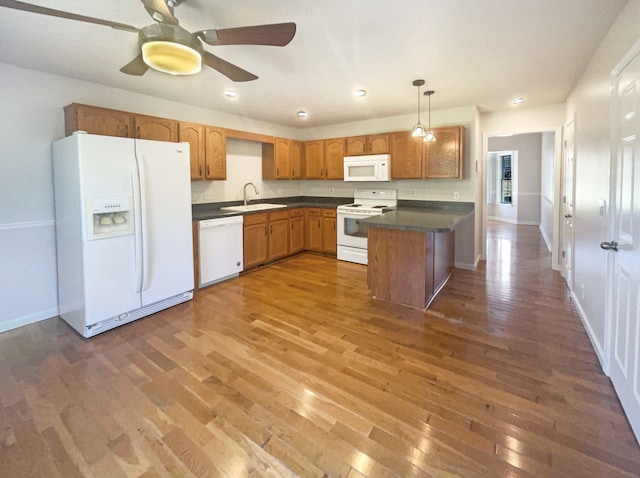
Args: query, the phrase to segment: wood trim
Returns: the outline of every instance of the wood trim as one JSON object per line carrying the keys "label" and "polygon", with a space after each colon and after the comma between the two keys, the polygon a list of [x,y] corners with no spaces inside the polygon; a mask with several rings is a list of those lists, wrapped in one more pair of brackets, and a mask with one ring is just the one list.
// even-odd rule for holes
{"label": "wood trim", "polygon": [[275,144],[275,137],[273,136],[266,135],[255,133],[225,128],[226,137],[229,138],[252,141],[271,144]]}

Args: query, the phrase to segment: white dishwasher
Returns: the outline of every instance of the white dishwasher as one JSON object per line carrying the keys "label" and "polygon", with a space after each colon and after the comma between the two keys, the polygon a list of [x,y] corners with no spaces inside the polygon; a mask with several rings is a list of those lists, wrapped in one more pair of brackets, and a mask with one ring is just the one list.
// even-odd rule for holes
{"label": "white dishwasher", "polygon": [[231,216],[201,221],[199,223],[199,283],[200,287],[208,285],[237,276],[243,269],[243,216]]}

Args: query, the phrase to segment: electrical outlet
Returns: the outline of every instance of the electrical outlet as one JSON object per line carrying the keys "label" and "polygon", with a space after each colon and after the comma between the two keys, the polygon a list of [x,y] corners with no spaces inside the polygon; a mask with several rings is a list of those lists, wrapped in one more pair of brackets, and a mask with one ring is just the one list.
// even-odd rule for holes
{"label": "electrical outlet", "polygon": [[580,289],[580,293],[582,301],[583,300],[585,299],[585,291],[584,284],[581,284]]}
{"label": "electrical outlet", "polygon": [[213,200],[214,196],[213,191],[205,190],[204,195],[204,199],[207,200]]}
{"label": "electrical outlet", "polygon": [[458,198],[459,200],[459,192],[454,192],[453,194],[453,198],[457,200]]}
{"label": "electrical outlet", "polygon": [[411,192],[411,196],[416,196],[417,194],[415,189],[412,189]]}
{"label": "electrical outlet", "polygon": [[334,193],[334,188],[333,187],[329,189],[330,194],[331,193]]}

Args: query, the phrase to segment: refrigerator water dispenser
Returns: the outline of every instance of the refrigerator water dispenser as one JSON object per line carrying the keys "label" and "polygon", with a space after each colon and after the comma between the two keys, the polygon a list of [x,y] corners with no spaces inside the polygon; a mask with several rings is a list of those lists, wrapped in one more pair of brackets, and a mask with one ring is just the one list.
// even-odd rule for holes
{"label": "refrigerator water dispenser", "polygon": [[121,236],[133,234],[133,215],[131,211],[131,206],[132,198],[129,196],[102,196],[90,198],[87,209],[88,213],[88,224],[91,226],[87,228],[88,239],[90,240]]}

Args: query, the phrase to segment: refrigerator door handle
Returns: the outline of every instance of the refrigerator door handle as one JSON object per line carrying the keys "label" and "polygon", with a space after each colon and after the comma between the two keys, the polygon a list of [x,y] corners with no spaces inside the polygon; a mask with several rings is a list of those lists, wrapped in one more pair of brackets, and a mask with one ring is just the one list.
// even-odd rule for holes
{"label": "refrigerator door handle", "polygon": [[143,255],[142,222],[141,197],[140,172],[138,158],[134,155],[132,159],[132,178],[134,198],[134,213],[135,245],[136,292],[141,294],[143,279]]}
{"label": "refrigerator door handle", "polygon": [[148,267],[149,262],[148,239],[147,218],[148,214],[147,209],[147,201],[146,182],[144,160],[144,156],[140,155],[139,158],[137,153],[140,189],[141,223],[142,256],[142,283],[141,290],[145,291],[148,287],[149,272]]}

